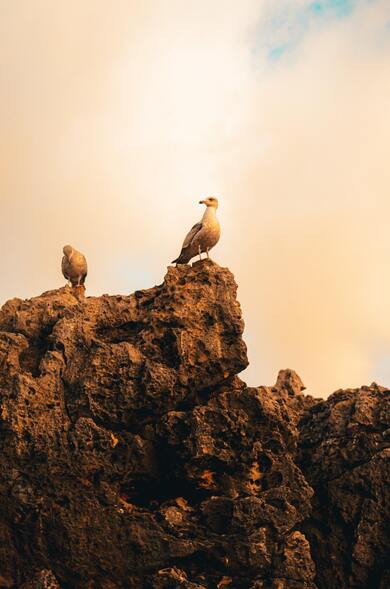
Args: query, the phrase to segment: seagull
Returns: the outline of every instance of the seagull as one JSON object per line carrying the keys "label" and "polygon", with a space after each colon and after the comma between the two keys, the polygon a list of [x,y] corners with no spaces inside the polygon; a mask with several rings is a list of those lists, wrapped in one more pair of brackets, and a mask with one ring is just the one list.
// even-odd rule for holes
{"label": "seagull", "polygon": [[69,245],[63,247],[64,255],[62,259],[62,272],[64,276],[73,287],[84,285],[88,270],[85,256]]}
{"label": "seagull", "polygon": [[201,260],[201,254],[205,251],[209,259],[209,250],[216,245],[220,237],[220,225],[216,215],[216,210],[218,207],[218,199],[214,197],[209,197],[198,202],[201,204],[205,204],[207,208],[200,222],[195,224],[185,238],[180,255],[171,263],[182,264],[186,264],[197,254]]}

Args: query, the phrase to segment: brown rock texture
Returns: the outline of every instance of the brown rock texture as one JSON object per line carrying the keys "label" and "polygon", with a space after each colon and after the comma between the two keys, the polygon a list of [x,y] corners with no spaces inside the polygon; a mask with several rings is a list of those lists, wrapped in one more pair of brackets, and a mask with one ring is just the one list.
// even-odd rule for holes
{"label": "brown rock texture", "polygon": [[390,489],[390,391],[373,383],[370,387],[366,386],[359,389],[338,391],[326,400],[317,404],[308,411],[301,423],[300,452],[300,463],[307,480],[315,490],[313,501],[313,515],[303,526],[316,557],[318,584],[323,589],[359,589],[363,588],[384,589],[390,587]]}
{"label": "brown rock texture", "polygon": [[243,324],[232,273],[205,259],[190,266],[170,267],[162,285],[127,296],[84,297],[83,293],[65,287],[26,301],[12,299],[0,310],[0,587],[15,589],[224,589],[302,589],[360,587],[386,588],[385,558],[388,547],[385,461],[389,427],[388,391],[379,387],[337,393],[326,402],[304,395],[302,380],[291,370],[280,371],[275,387],[248,388],[236,375],[247,366],[246,347],[242,340]]}

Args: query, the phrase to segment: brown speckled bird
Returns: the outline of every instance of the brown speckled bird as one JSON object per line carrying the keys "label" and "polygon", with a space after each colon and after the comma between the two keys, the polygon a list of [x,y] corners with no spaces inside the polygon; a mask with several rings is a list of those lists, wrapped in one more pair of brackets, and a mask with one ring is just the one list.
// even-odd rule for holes
{"label": "brown speckled bird", "polygon": [[171,263],[184,264],[189,262],[195,255],[199,255],[199,259],[204,251],[209,259],[209,250],[216,245],[220,237],[220,225],[216,215],[216,210],[218,207],[218,199],[214,197],[209,197],[200,201],[200,204],[205,204],[207,208],[200,222],[194,225],[186,237],[183,243],[181,252],[178,258]]}
{"label": "brown speckled bird", "polygon": [[65,278],[71,283],[72,287],[76,287],[84,284],[88,270],[85,256],[69,245],[63,247],[64,255],[62,259],[62,272]]}

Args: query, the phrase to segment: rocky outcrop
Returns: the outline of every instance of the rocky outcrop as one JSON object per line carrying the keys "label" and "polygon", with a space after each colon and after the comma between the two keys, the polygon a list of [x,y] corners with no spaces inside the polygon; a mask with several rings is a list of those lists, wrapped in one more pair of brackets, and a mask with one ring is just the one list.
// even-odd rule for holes
{"label": "rocky outcrop", "polygon": [[[381,505],[385,492],[384,456],[386,435],[386,390],[368,388],[372,412],[359,411],[375,420],[350,427],[350,411],[343,412],[335,401],[317,401],[303,394],[304,386],[293,370],[280,371],[275,387],[248,388],[236,375],[247,366],[246,349],[242,339],[243,325],[232,273],[205,259],[190,266],[170,267],[162,285],[127,296],[82,297],[82,293],[64,287],[27,301],[10,300],[0,312],[0,587],[31,589],[133,589],[150,588],[306,589],[347,587],[347,579],[353,578],[351,587],[384,587],[383,561],[386,547],[385,505]],[[352,518],[349,525],[340,525],[342,489],[354,505],[354,511],[344,508],[344,516]],[[357,500],[364,468],[369,468],[370,496]],[[349,436],[353,429],[364,438],[364,450],[361,455]],[[354,391],[336,395],[359,398],[361,393]],[[327,530],[338,539],[335,551]],[[377,585],[368,585],[370,574],[375,575]],[[354,565],[348,569],[348,559],[353,551]],[[375,533],[369,526],[376,520]]]}
{"label": "rocky outcrop", "polygon": [[319,587],[326,589],[351,589],[370,588],[385,589],[390,586],[390,564],[389,560],[390,534],[390,493],[389,489],[390,473],[390,391],[373,383],[370,387],[336,392],[330,397],[312,407],[302,421],[300,443],[300,463],[307,480],[315,490],[313,501],[313,516],[303,525],[315,554]]}

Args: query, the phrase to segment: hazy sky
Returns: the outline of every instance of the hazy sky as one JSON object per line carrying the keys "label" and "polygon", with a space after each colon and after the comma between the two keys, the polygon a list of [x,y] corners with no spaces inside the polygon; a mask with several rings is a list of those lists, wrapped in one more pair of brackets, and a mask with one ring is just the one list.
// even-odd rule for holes
{"label": "hazy sky", "polygon": [[152,0],[0,0],[0,244],[2,256],[0,303],[11,297],[29,297],[64,284],[59,268],[64,243],[70,243],[87,254],[89,265],[88,294],[127,293],[162,282],[169,261],[178,255],[184,235],[203,212],[198,200],[208,195],[219,196],[222,237],[212,257],[235,274],[245,318],[250,367],[243,376],[250,385],[273,384],[279,368],[295,368],[312,394],[325,396],[337,388],[377,382],[390,386],[390,5],[388,0]]}

